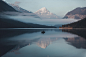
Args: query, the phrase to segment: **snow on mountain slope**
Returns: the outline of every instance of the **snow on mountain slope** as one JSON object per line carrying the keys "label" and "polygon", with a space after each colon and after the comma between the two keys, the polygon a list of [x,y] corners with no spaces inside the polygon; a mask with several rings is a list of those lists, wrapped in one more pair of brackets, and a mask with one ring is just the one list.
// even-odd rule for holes
{"label": "snow on mountain slope", "polygon": [[52,13],[44,7],[35,12],[35,14],[42,18],[53,19],[57,19],[58,17],[58,16]]}
{"label": "snow on mountain slope", "polygon": [[26,10],[22,8],[17,5],[13,4],[10,4],[14,9],[20,12],[33,13],[31,11],[27,10]]}
{"label": "snow on mountain slope", "polygon": [[[39,16],[28,10],[22,8],[15,4],[11,4],[9,5],[13,7],[13,8],[19,12],[22,12],[20,13],[16,13],[19,15],[28,16],[40,18]],[[11,13],[10,12],[10,14],[11,14]],[[22,13],[24,14],[21,14]]]}

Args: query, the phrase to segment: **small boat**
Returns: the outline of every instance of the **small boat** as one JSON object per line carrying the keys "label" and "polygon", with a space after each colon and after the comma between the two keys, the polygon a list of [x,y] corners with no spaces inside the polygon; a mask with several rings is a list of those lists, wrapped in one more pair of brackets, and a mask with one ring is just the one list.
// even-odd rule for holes
{"label": "small boat", "polygon": [[40,32],[43,34],[46,32],[44,31]]}

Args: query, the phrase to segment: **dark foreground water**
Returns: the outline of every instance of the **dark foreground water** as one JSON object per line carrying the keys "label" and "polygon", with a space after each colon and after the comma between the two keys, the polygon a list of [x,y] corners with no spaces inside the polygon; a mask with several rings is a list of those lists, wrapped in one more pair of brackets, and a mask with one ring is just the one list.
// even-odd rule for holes
{"label": "dark foreground water", "polygon": [[[85,30],[77,29],[73,30],[69,30],[53,29],[0,29],[0,56],[3,57],[86,57],[86,43],[85,34],[86,30],[84,29]],[[40,32],[45,31],[45,33],[44,34]]]}

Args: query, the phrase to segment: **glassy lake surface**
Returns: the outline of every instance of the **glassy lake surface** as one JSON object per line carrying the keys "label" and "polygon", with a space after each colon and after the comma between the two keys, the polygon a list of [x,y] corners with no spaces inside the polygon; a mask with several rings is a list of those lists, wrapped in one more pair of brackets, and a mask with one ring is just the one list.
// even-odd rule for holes
{"label": "glassy lake surface", "polygon": [[[82,30],[69,30],[53,29],[0,29],[0,56],[3,57],[86,57],[86,44],[85,33],[81,32],[80,31]],[[45,33],[43,34],[40,32],[45,31]],[[77,32],[83,33],[83,35],[82,35]],[[84,31],[85,32],[86,30]]]}

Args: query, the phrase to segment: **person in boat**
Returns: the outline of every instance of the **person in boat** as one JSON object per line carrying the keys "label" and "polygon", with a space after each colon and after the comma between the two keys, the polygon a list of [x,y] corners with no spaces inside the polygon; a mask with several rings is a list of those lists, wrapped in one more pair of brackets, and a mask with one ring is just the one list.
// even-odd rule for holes
{"label": "person in boat", "polygon": [[40,32],[44,34],[46,32],[44,31]]}

